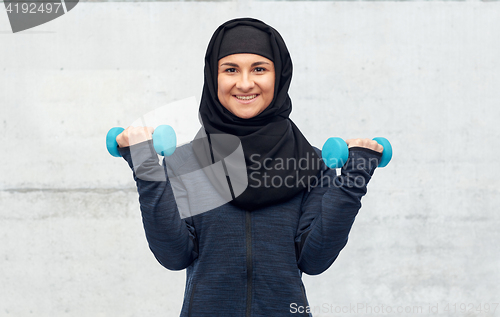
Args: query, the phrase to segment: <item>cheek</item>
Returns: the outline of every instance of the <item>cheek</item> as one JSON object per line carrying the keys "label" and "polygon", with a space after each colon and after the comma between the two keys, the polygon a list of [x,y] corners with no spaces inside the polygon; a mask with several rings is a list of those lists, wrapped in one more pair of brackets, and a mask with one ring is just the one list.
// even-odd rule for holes
{"label": "cheek", "polygon": [[226,108],[228,107],[228,103],[230,98],[230,96],[228,96],[229,92],[228,87],[229,89],[227,82],[226,82],[222,79],[220,77],[218,78],[217,95],[218,99],[222,106],[224,106]]}
{"label": "cheek", "polygon": [[221,79],[220,80],[220,76],[218,79],[217,90],[217,94],[219,101],[223,99],[223,83]]}
{"label": "cheek", "polygon": [[219,78],[218,81],[218,88],[217,86],[218,95],[222,95],[222,96],[228,93],[230,93],[229,92],[231,88],[230,82],[227,81],[222,78]]}
{"label": "cheek", "polygon": [[266,87],[266,91],[267,93],[271,98],[272,99],[274,95],[274,91],[275,79],[273,75],[272,78],[271,76],[267,82]]}
{"label": "cheek", "polygon": [[218,96],[219,102],[222,98],[222,93],[219,85],[217,93],[217,98]]}

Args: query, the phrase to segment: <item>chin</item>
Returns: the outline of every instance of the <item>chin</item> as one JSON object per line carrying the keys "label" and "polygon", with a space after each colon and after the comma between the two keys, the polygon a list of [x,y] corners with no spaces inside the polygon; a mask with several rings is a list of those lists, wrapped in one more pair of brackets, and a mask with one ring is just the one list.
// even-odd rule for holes
{"label": "chin", "polygon": [[234,111],[231,111],[234,115],[240,118],[245,119],[249,119],[254,117],[258,115],[258,114],[263,111],[259,111],[259,107],[252,108],[248,109],[241,109],[241,107],[233,107]]}
{"label": "chin", "polygon": [[254,112],[250,113],[246,112],[243,113],[239,112],[240,113],[236,112],[238,113],[233,113],[238,117],[244,119],[249,119],[254,117],[258,115],[259,113]]}

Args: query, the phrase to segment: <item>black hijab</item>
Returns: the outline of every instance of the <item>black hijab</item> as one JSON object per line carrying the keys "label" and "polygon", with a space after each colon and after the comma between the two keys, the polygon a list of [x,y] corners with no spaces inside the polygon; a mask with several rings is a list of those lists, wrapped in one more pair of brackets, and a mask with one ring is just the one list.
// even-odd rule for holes
{"label": "black hijab", "polygon": [[[275,29],[259,20],[248,18],[239,18],[224,23],[214,33],[209,43],[205,57],[204,84],[199,112],[203,127],[201,132],[205,138],[198,137],[193,144],[195,155],[203,167],[225,159],[238,145],[233,142],[227,142],[227,138],[217,138],[216,135],[232,135],[238,138],[242,146],[246,165],[248,185],[243,192],[235,197],[233,190],[231,203],[246,210],[252,210],[288,200],[309,186],[309,182],[318,174],[321,159],[293,122],[288,118],[293,108],[288,92],[292,75],[292,63],[289,53],[282,37]],[[239,118],[227,110],[218,100],[218,60],[225,56],[239,53],[251,53],[261,55],[273,61],[275,69],[275,81],[274,98],[268,107],[255,117],[248,119]],[[231,173],[224,167],[229,186],[237,181],[229,177]],[[211,182],[216,188],[221,187],[216,185],[220,179]]]}

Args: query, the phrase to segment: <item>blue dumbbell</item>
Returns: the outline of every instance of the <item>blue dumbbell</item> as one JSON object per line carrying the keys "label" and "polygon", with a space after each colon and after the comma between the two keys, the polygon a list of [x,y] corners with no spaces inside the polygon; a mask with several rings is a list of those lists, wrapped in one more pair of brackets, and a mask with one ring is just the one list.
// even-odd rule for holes
{"label": "blue dumbbell", "polygon": [[[345,141],[340,138],[336,137],[332,137],[327,140],[323,146],[322,151],[322,156],[323,160],[328,167],[333,168],[339,168],[343,166],[347,161],[349,152],[348,147]],[[390,143],[386,138],[381,137],[377,137],[373,139],[378,143],[384,147],[381,160],[378,167],[385,167],[390,161],[392,157],[392,147]]]}
{"label": "blue dumbbell", "polygon": [[[171,126],[167,125],[161,125],[156,128],[153,134],[153,143],[155,151],[160,155],[165,156],[169,156],[173,154],[175,150],[177,144],[175,131]],[[116,138],[124,129],[120,127],[114,127],[109,130],[106,136],[106,143],[107,149],[110,154],[115,157],[121,157],[121,156],[118,150],[118,145],[116,141]]]}

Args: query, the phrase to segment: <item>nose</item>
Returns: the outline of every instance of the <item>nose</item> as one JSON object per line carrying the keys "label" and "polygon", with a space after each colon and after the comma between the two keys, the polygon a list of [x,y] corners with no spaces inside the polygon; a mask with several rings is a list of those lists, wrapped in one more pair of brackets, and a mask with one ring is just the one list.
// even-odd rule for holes
{"label": "nose", "polygon": [[249,91],[253,88],[255,84],[250,75],[248,72],[243,72],[239,77],[235,87],[243,91]]}

